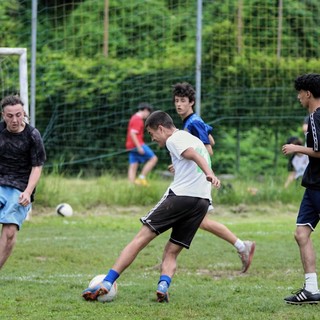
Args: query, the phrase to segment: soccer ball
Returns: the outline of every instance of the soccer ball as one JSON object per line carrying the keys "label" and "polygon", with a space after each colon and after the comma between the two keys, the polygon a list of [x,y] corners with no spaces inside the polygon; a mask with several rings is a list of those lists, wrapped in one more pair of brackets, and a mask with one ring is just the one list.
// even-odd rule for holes
{"label": "soccer ball", "polygon": [[73,215],[73,210],[71,206],[69,204],[65,203],[63,203],[59,204],[56,208],[56,213],[61,216],[65,217],[69,217]]}
{"label": "soccer ball", "polygon": [[[100,302],[109,302],[113,301],[116,297],[117,293],[117,285],[116,281],[115,281],[112,286],[110,291],[106,294],[98,296],[97,299]],[[94,287],[98,284],[102,282],[106,275],[102,274],[96,276],[90,281],[89,286],[89,288],[93,288]]]}

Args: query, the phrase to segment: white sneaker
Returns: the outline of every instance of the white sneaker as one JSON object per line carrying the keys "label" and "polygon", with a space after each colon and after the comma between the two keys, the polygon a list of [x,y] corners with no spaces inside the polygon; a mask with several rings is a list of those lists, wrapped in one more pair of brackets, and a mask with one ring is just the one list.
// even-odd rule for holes
{"label": "white sneaker", "polygon": [[255,250],[255,242],[251,241],[244,241],[245,246],[245,250],[242,252],[237,251],[239,252],[238,253],[242,263],[242,268],[241,272],[244,273],[248,270],[251,264]]}

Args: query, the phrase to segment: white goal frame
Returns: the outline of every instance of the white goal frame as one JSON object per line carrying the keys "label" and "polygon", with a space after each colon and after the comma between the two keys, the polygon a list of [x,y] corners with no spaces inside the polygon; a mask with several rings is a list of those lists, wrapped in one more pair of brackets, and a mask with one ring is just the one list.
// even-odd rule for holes
{"label": "white goal frame", "polygon": [[0,55],[19,55],[19,73],[20,93],[20,97],[24,104],[24,109],[28,117],[29,116],[28,85],[28,81],[27,60],[27,49],[25,48],[12,48],[0,47]]}

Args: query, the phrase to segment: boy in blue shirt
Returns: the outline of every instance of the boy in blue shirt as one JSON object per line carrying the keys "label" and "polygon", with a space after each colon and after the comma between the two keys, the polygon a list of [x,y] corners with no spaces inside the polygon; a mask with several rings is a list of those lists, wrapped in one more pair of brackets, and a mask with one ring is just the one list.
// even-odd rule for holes
{"label": "boy in blue shirt", "polygon": [[[178,83],[173,86],[173,101],[175,105],[176,111],[183,121],[183,129],[189,132],[200,139],[204,144],[211,157],[213,154],[212,146],[215,144],[212,134],[213,128],[207,124],[196,114],[195,114],[193,109],[195,102],[195,90],[189,83],[183,82],[185,83]],[[224,225],[216,221],[209,219],[207,214],[201,223],[200,228],[211,233],[228,242],[236,248],[242,263],[242,268],[241,272],[244,273],[249,269],[255,250],[255,242],[251,241],[243,241],[234,234]],[[209,211],[213,210],[213,206],[209,206]],[[172,173],[172,168],[170,165],[169,169]]]}

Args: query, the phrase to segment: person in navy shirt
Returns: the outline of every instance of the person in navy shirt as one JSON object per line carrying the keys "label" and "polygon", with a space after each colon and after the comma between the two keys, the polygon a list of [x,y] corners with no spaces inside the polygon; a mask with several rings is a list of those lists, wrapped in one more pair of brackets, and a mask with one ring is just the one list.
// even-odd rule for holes
{"label": "person in navy shirt", "polygon": [[283,154],[288,155],[295,153],[301,153],[309,156],[309,162],[304,172],[301,183],[305,190],[300,206],[296,222],[295,239],[299,247],[301,260],[305,275],[305,279],[303,288],[297,291],[292,295],[284,299],[287,304],[317,304],[320,300],[320,295],[317,278],[315,252],[311,238],[311,234],[315,229],[320,219],[320,128],[320,74],[303,74],[295,79],[295,88],[298,93],[298,99],[303,107],[309,112],[308,124],[306,135],[306,145],[285,144],[282,148]]}

